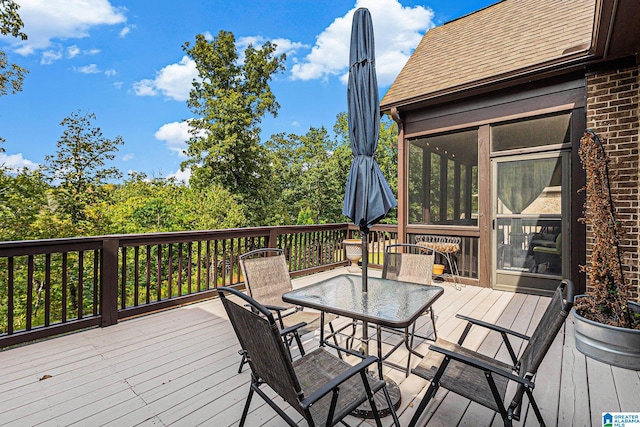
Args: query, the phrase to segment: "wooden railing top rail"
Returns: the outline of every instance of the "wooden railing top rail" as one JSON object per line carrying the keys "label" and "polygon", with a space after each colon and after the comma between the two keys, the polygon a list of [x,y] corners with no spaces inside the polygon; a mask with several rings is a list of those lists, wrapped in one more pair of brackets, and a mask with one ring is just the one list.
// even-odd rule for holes
{"label": "wooden railing top rail", "polygon": [[349,225],[344,223],[336,224],[302,225],[254,227],[213,230],[206,230],[150,233],[138,234],[121,234],[66,238],[30,240],[0,242],[0,257],[19,256],[81,250],[101,249],[103,240],[118,240],[121,246],[129,246],[192,242],[239,237],[252,237],[267,236],[275,229],[278,234],[299,233],[340,229],[347,229]]}

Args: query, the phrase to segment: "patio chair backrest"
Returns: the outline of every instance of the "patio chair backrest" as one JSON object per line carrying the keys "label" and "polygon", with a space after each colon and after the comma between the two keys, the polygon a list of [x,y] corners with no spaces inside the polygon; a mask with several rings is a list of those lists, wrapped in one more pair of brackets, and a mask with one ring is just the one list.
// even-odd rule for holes
{"label": "patio chair backrest", "polygon": [[[540,365],[567,317],[573,304],[574,291],[572,281],[564,279],[555,291],[551,301],[527,344],[518,363],[519,373],[521,377],[533,377],[536,373]],[[516,392],[511,405],[512,409],[520,405],[524,391],[524,386],[520,385]],[[563,293],[566,289],[566,302],[563,302]]]}
{"label": "patio chair backrest", "polygon": [[[388,245],[384,255],[382,278],[388,279],[430,285],[432,282],[432,272],[434,261],[434,255],[432,251],[426,248],[417,245],[407,244]],[[405,252],[397,252],[402,249]]]}
{"label": "patio chair backrest", "polygon": [[[241,346],[248,353],[248,362],[254,375],[266,383],[292,406],[298,409],[300,400],[304,397],[284,343],[280,335],[279,328],[270,311],[249,296],[232,288],[221,287],[217,290]],[[246,308],[230,300],[224,294],[233,294],[245,302],[251,309]]]}
{"label": "patio chair backrest", "polygon": [[245,282],[250,296],[264,305],[271,305],[283,307],[292,307],[292,305],[283,302],[281,298],[282,294],[292,290],[292,285],[286,259],[282,250],[274,248],[264,248],[245,253],[239,257],[239,260],[244,277]]}

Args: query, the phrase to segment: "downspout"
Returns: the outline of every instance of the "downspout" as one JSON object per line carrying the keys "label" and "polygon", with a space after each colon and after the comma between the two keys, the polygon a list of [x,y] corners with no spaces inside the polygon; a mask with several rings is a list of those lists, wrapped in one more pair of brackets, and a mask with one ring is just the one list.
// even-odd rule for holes
{"label": "downspout", "polygon": [[608,56],[613,30],[615,20],[617,12],[618,6],[618,0],[614,0],[612,8],[612,11],[608,28],[605,45],[603,56],[606,59]]}
{"label": "downspout", "polygon": [[406,177],[408,172],[408,154],[405,149],[404,132],[404,124],[397,107],[392,107],[390,111],[390,116],[396,123],[398,127],[398,140],[397,144],[398,150],[398,192],[397,196],[398,204],[397,217],[398,215],[398,232],[397,239],[398,243],[407,243],[407,237],[406,232],[408,215],[407,217],[407,200],[408,194]]}

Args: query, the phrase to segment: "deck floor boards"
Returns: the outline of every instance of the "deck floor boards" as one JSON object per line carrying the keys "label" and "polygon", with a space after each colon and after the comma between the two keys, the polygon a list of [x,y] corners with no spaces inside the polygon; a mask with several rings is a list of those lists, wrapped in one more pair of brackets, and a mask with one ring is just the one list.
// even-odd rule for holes
{"label": "deck floor boards", "polygon": [[[238,343],[220,302],[216,299],[120,322],[117,326],[87,330],[6,350],[0,352],[0,425],[5,426],[183,426],[212,425],[220,427],[237,425],[247,396],[250,377],[248,366],[238,375]],[[551,426],[587,426],[600,423],[602,411],[640,411],[640,372],[615,368],[587,358],[575,349],[573,320],[570,315],[539,371],[534,392],[546,423]],[[454,316],[459,313],[511,328],[529,335],[533,332],[550,298],[465,286],[458,290],[445,283],[445,293],[434,305],[438,336],[456,342],[466,323]],[[437,426],[486,426],[501,425],[500,419],[483,407],[441,388],[421,418],[422,425]],[[386,366],[383,373],[399,384],[402,398],[399,414],[402,425],[409,422],[429,383],[414,375],[405,376],[403,372]],[[509,362],[509,356],[499,335],[475,328],[465,341],[466,346]],[[258,396],[254,396],[247,422],[248,426],[285,426],[284,422]],[[340,269],[293,280],[297,288],[347,270]],[[526,405],[519,426],[537,425],[536,418]],[[430,316],[422,316],[416,329],[425,336],[431,332]],[[305,349],[310,350],[318,346],[318,333],[302,336]],[[408,353],[402,348],[389,359],[401,365],[406,365]],[[383,348],[388,348],[402,338],[397,335],[383,333]],[[350,417],[348,423],[362,427],[372,426],[374,422]],[[417,350],[424,355],[428,350],[429,342],[417,342]],[[291,407],[284,409],[295,421],[303,421]],[[521,339],[513,341],[517,353],[525,347]],[[337,318],[336,326],[348,324],[349,319]],[[385,427],[391,425],[391,417],[382,420]],[[412,356],[411,366],[418,365],[419,359]],[[267,389],[267,394],[274,397],[274,392]]]}

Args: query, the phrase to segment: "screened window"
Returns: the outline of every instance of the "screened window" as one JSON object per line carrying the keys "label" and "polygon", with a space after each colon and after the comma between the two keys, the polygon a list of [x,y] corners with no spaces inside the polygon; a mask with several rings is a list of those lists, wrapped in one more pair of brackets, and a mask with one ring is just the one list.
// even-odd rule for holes
{"label": "screened window", "polygon": [[517,121],[493,125],[491,129],[492,137],[492,152],[498,152],[512,150],[524,149],[566,143],[570,143],[570,129],[571,113],[564,113]]}
{"label": "screened window", "polygon": [[410,141],[409,164],[409,223],[416,224],[466,225],[477,225],[478,207],[478,136],[477,129],[425,137]]}

